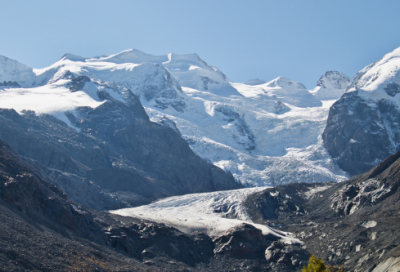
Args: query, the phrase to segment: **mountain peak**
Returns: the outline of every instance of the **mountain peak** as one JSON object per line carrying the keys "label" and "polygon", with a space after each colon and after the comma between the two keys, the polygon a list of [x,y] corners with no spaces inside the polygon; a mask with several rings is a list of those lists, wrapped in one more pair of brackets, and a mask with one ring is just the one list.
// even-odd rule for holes
{"label": "mountain peak", "polygon": [[350,82],[350,78],[346,75],[337,71],[327,71],[324,75],[323,74],[319,80],[318,79],[317,85],[325,88],[344,89],[345,89]]}
{"label": "mountain peak", "polygon": [[321,76],[317,83],[317,86],[310,92],[321,100],[335,100],[339,98],[351,81],[349,77],[344,74],[337,71],[328,71],[323,75]]}
{"label": "mountain peak", "polygon": [[62,56],[61,60],[65,60],[78,61],[84,62],[86,59],[80,56],[69,53],[67,53]]}
{"label": "mountain peak", "polygon": [[137,64],[147,62],[161,64],[166,61],[168,61],[168,57],[169,56],[165,55],[156,56],[145,53],[137,49],[129,49],[120,52],[116,54],[107,56],[107,57],[94,58],[87,60],[90,61],[97,61],[112,62],[117,64],[128,63],[133,63]]}
{"label": "mountain peak", "polygon": [[29,86],[35,81],[35,75],[32,68],[15,60],[0,55],[0,82],[7,82],[12,81],[10,82],[15,82],[24,87]]}
{"label": "mountain peak", "polygon": [[266,86],[271,87],[283,87],[281,88],[293,87],[297,89],[306,89],[306,88],[302,83],[294,81],[289,78],[281,76],[267,83],[268,85]]}

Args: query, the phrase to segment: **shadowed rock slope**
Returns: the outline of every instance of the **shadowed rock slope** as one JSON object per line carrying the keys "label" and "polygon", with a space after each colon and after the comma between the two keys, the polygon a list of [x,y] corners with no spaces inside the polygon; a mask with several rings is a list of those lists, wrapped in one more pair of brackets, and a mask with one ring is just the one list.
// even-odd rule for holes
{"label": "shadowed rock slope", "polygon": [[[0,138],[12,146],[17,153],[27,158],[26,162],[41,169],[41,174],[56,184],[75,201],[95,209],[112,209],[146,203],[157,198],[188,193],[203,192],[238,188],[242,187],[228,174],[194,154],[185,140],[173,129],[150,121],[137,97],[128,90],[129,98],[128,103],[124,103],[98,92],[98,96],[105,102],[96,108],[78,107],[74,113],[66,113],[71,126],[50,115],[37,115],[32,111],[26,111],[21,115],[12,109],[0,109]],[[86,196],[82,195],[82,191],[87,192]]]}
{"label": "shadowed rock slope", "polygon": [[250,225],[243,224],[229,230],[213,239],[204,234],[195,232],[190,235],[185,234],[174,228],[161,224],[141,221],[100,212],[95,212],[70,200],[56,186],[45,179],[31,166],[25,164],[22,158],[15,154],[9,145],[0,140],[0,227],[0,271],[232,271],[236,270],[257,271],[292,271],[294,267],[300,267],[301,263],[308,257],[308,253],[297,254],[296,264],[267,262],[263,254],[267,247],[271,249],[271,257],[276,256],[276,248],[288,251],[299,250],[299,245],[286,246],[276,242],[278,237],[262,235],[262,231]]}
{"label": "shadowed rock slope", "polygon": [[400,220],[399,208],[400,204],[400,152],[397,152],[369,171],[361,175],[356,176],[346,182],[325,184],[293,184],[271,188],[251,196],[247,200],[246,204],[248,211],[256,222],[270,225],[293,233],[306,244],[302,247],[331,264],[344,265],[345,271],[400,271],[400,265],[400,232],[399,228]]}

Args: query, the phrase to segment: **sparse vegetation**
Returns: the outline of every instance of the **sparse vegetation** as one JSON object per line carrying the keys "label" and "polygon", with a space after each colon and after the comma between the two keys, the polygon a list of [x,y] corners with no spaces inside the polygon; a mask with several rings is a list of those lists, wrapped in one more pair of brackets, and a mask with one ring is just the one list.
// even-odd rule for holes
{"label": "sparse vegetation", "polygon": [[301,271],[304,272],[344,272],[344,271],[343,267],[334,266],[328,265],[327,267],[322,259],[319,259],[313,255],[312,254],[310,258],[309,259],[308,267],[304,266]]}

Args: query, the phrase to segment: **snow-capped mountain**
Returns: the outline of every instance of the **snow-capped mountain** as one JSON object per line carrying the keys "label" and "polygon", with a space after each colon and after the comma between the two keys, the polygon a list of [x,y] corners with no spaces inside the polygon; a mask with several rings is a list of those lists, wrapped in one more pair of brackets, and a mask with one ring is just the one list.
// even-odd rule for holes
{"label": "snow-capped mountain", "polygon": [[164,67],[171,73],[181,86],[187,87],[203,91],[209,91],[221,96],[240,95],[229,83],[229,81],[225,75],[215,67],[209,65],[205,62],[196,54],[192,54],[180,55],[171,53],[167,55],[157,56],[150,55],[135,49],[126,50],[117,54],[105,57],[88,59],[89,62],[108,62],[118,64],[134,63],[135,64],[150,63],[162,65]]}
{"label": "snow-capped mountain", "polygon": [[317,85],[311,92],[314,95],[321,100],[327,100],[338,99],[342,94],[344,89],[348,86],[351,81],[349,77],[337,71],[328,71],[318,80]]}
{"label": "snow-capped mountain", "polygon": [[[12,86],[5,86],[0,92],[0,138],[9,144],[21,155],[29,159],[34,166],[39,165],[45,175],[59,185],[76,201],[96,209],[105,209],[111,205],[119,207],[142,204],[163,196],[238,188],[242,187],[232,176],[193,153],[186,141],[168,125],[161,125],[150,121],[138,97],[129,89],[113,82],[100,80],[100,76],[107,78],[118,77],[118,69],[128,84],[140,83],[135,91],[139,93],[144,101],[158,109],[170,102],[166,96],[169,91],[182,92],[178,83],[172,78],[167,70],[158,64],[145,63],[141,65],[129,64],[127,68],[122,64],[84,62],[82,58],[66,54],[62,59],[46,69],[32,69],[35,75],[30,87],[24,88],[17,83]],[[79,191],[91,187],[94,191],[83,197]],[[175,104],[169,103],[173,111],[181,110]],[[180,101],[178,96],[171,98],[172,102]],[[149,96],[153,90],[160,90],[153,95]],[[94,182],[97,186],[89,186]],[[102,195],[107,197],[98,199]]]}
{"label": "snow-capped mountain", "polygon": [[16,61],[0,55],[0,89],[11,86],[21,86],[26,87],[30,86],[34,83],[36,75],[33,71],[33,69],[27,66]]}
{"label": "snow-capped mountain", "polygon": [[365,171],[376,165],[385,158],[399,149],[400,143],[400,126],[399,122],[400,114],[400,76],[400,47],[386,55],[380,60],[366,67],[357,74],[338,101],[331,107],[326,128],[323,135],[325,144],[329,152],[342,168],[354,175]]}
{"label": "snow-capped mountain", "polygon": [[[322,101],[308,90],[300,83],[284,77],[280,77],[269,82],[253,85],[230,82],[225,75],[216,68],[207,64],[195,54],[183,55],[170,54],[162,56],[152,56],[137,50],[127,50],[114,55],[90,58],[85,58],[70,54],[65,55],[58,61],[45,69],[32,69],[35,76],[31,84],[32,88],[7,88],[0,93],[0,108],[15,108],[20,114],[25,110],[33,110],[38,114],[51,114],[75,129],[79,130],[76,109],[80,107],[100,107],[108,97],[125,103],[129,101],[129,90],[138,96],[151,120],[167,126],[177,131],[190,145],[194,152],[216,165],[233,174],[236,179],[244,184],[260,186],[296,182],[340,181],[346,179],[346,173],[339,169],[326,151],[320,136],[324,128],[329,107],[334,101]],[[334,77],[328,77],[325,81],[326,85],[335,86]]]}

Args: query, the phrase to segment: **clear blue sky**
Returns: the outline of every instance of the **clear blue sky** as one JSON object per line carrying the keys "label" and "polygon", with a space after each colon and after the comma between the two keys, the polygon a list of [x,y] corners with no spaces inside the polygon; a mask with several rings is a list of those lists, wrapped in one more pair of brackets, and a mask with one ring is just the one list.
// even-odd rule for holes
{"label": "clear blue sky", "polygon": [[55,62],[66,52],[88,57],[118,53],[124,49],[135,48],[150,54],[166,54],[171,52],[179,54],[196,53],[208,63],[217,67],[235,82],[242,82],[248,79],[257,77],[269,81],[278,76],[285,76],[301,82],[311,89],[322,74],[327,70],[338,70],[352,77],[365,66],[377,60],[387,53],[400,46],[400,0],[353,0],[349,1],[339,0],[334,1],[326,0],[305,1],[299,0],[253,0],[249,1],[219,0],[144,1],[123,0],[105,1],[99,0],[39,1],[0,0],[0,54],[19,61],[35,68],[42,68]]}

